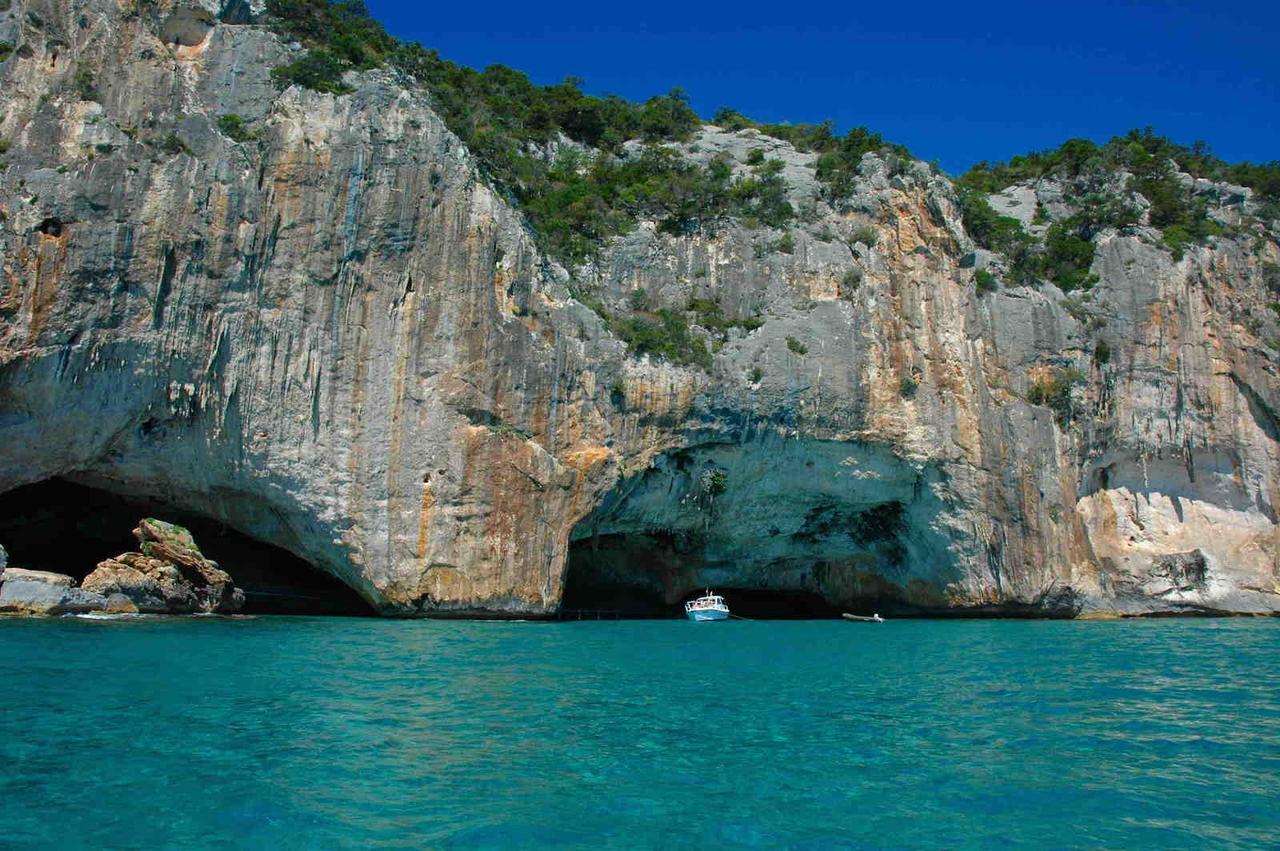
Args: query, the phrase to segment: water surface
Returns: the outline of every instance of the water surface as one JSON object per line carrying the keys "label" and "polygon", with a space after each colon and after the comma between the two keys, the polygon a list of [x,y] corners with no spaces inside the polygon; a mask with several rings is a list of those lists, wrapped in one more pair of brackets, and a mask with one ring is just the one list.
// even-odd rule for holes
{"label": "water surface", "polygon": [[693,844],[800,848],[1031,845],[1062,847],[1275,847],[1280,836],[1280,620],[1029,621],[761,622],[694,624],[677,621],[570,623],[391,622],[360,619],[263,618],[254,620],[0,621],[0,845],[155,847],[688,846]]}

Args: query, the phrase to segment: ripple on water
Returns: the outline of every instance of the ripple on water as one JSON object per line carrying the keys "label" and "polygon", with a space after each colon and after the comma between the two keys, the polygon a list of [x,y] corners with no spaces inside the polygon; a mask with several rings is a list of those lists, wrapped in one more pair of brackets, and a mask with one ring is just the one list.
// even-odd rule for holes
{"label": "ripple on water", "polygon": [[894,622],[869,630],[829,621],[693,625],[683,622],[529,623],[401,622],[308,618],[246,620],[0,621],[0,807],[6,843],[49,845],[346,847],[355,846],[667,846],[699,843],[755,847],[972,846],[1010,845],[1255,847],[1274,843],[1280,829],[1280,622],[1274,620],[1121,622]]}

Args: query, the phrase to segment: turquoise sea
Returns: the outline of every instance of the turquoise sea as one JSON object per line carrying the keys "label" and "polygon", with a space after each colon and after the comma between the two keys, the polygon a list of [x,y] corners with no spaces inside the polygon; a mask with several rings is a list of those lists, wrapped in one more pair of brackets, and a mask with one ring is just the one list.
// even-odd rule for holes
{"label": "turquoise sea", "polygon": [[278,617],[249,620],[0,621],[0,846],[85,847],[790,847],[1277,847],[1280,843],[1280,620],[1172,620],[1116,622],[894,621],[878,626],[825,621],[692,624],[680,621],[561,623],[410,622]]}

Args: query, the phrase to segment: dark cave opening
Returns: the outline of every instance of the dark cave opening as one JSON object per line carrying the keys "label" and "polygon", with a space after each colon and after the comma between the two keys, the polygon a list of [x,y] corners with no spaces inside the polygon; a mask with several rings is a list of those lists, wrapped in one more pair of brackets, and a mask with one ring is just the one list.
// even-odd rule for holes
{"label": "dark cave opening", "polygon": [[154,517],[188,528],[203,553],[227,571],[246,595],[245,614],[374,615],[374,609],[349,586],[282,548],[261,542],[207,517],[173,508],[160,500],[118,494],[60,479],[25,486],[0,495],[0,544],[7,550],[11,566],[71,575],[79,582],[101,561],[139,548],[131,531],[143,517]]}
{"label": "dark cave opening", "polygon": [[[560,617],[567,619],[594,619],[598,618],[655,619],[684,617],[683,603],[702,595],[704,587],[689,587],[686,577],[704,565],[695,546],[678,535],[657,532],[637,535],[609,535],[573,542],[570,547]],[[719,583],[709,589],[723,596],[735,616],[750,619],[815,619],[838,618],[842,612],[816,592],[793,589],[735,587]]]}

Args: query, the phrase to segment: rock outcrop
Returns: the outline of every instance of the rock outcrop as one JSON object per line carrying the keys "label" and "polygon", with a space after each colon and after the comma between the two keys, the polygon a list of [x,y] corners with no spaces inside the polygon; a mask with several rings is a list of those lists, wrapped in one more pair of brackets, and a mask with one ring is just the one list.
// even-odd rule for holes
{"label": "rock outcrop", "polygon": [[100,563],[78,586],[72,576],[0,565],[0,614],[47,616],[98,612],[124,614],[152,614],[235,613],[244,606],[244,594],[218,565],[204,557],[189,532],[181,527],[153,519],[144,519],[134,531],[142,552],[128,552]]}
{"label": "rock outcrop", "polygon": [[0,576],[0,614],[36,616],[50,616],[104,611],[108,606],[106,597],[75,586],[75,580],[69,576],[53,573],[9,567]]}
{"label": "rock outcrop", "polygon": [[[1148,227],[1097,236],[1096,285],[1085,299],[1043,285],[975,294],[974,271],[1001,268],[966,235],[951,182],[922,162],[896,167],[868,153],[853,195],[834,205],[818,195],[814,157],[766,135],[707,127],[680,152],[691,159],[725,153],[739,172],[756,149],[780,161],[793,203],[807,211],[781,250],[781,233],[740,223],[711,235],[673,236],[646,222],[573,271],[542,255],[524,221],[432,110],[429,95],[380,70],[348,75],[349,95],[275,88],[268,73],[297,50],[249,21],[252,8],[162,0],[130,15],[113,0],[16,0],[0,13],[0,39],[15,46],[0,66],[0,137],[8,143],[0,180],[0,491],[55,477],[163,500],[287,549],[347,583],[387,615],[548,614],[559,606],[568,566],[671,600],[701,586],[806,589],[842,605],[884,599],[913,612],[1280,611],[1280,387],[1266,275],[1279,256],[1270,232],[1218,238],[1175,259]],[[645,303],[682,312],[709,299],[738,325],[697,328],[713,354],[707,370],[630,356],[597,311],[624,312],[640,292]],[[227,606],[226,584],[149,538],[141,553],[103,563],[86,584],[138,606],[188,604],[177,577],[195,587],[193,608]],[[1035,209],[1063,204],[1058,186],[1016,186],[1000,204],[1035,228]],[[1029,401],[1034,388],[1057,374],[1079,375],[1054,408]],[[1215,186],[1216,214],[1237,222],[1251,209],[1248,194]],[[222,115],[238,115],[254,133],[232,139],[217,128]]]}
{"label": "rock outcrop", "polygon": [[178,614],[199,613],[235,613],[244,606],[244,594],[234,584],[232,578],[215,563],[204,557],[187,530],[161,521],[146,519],[133,531],[140,543],[141,552],[126,553],[102,562],[81,584],[82,589],[112,601],[113,611]]}

